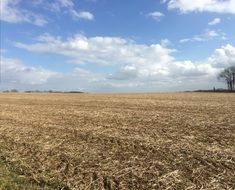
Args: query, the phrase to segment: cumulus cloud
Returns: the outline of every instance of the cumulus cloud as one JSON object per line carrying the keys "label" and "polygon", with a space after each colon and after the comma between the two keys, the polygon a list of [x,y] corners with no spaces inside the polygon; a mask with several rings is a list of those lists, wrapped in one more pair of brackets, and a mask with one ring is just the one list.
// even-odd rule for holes
{"label": "cumulus cloud", "polygon": [[[117,37],[93,37],[89,38],[79,35],[69,38],[63,40],[61,37],[54,37],[46,34],[37,38],[38,42],[34,44],[27,44],[17,43],[16,46],[33,52],[61,54],[69,58],[69,63],[80,64],[95,64],[105,68],[111,66],[120,67],[121,69],[104,77],[106,81],[101,83],[107,84],[107,79],[108,80],[123,80],[137,78],[143,80],[148,78],[152,80],[166,76],[170,73],[166,65],[175,59],[170,54],[176,50],[164,47],[159,44],[148,45],[135,43],[134,41]],[[116,81],[114,86],[117,86]],[[111,83],[108,84],[110,88]],[[123,87],[126,84],[122,84]]]}
{"label": "cumulus cloud", "polygon": [[224,13],[235,14],[235,0],[199,0],[195,1],[183,0],[165,0],[163,1],[168,3],[168,8],[171,9],[177,9],[181,12],[183,13],[194,12],[207,12]]}
{"label": "cumulus cloud", "polygon": [[207,61],[210,66],[217,68],[225,68],[233,65],[234,67],[235,65],[235,47],[229,44],[225,45],[227,46],[223,46],[220,48],[216,49],[213,55],[209,57]]}
{"label": "cumulus cloud", "polygon": [[172,60],[174,58],[169,54],[175,50],[171,49],[165,48],[159,44],[154,44],[150,45],[140,44],[136,43],[131,40],[117,37],[104,37],[100,36],[88,38],[82,35],[76,35],[70,38],[64,39],[60,37],[54,37],[46,34],[37,38],[38,42],[31,44],[16,43],[16,46],[30,51],[42,53],[52,53],[64,55],[70,58],[72,63],[82,64],[86,64],[111,65],[124,65],[134,63],[141,65],[152,64],[157,62],[163,64]]}
{"label": "cumulus cloud", "polygon": [[14,59],[5,57],[1,57],[1,73],[0,71],[1,83],[0,90],[18,89],[19,90],[55,90],[68,91],[72,90],[85,91],[98,91],[107,87],[111,90],[113,86],[107,82],[102,74],[94,73],[88,70],[79,67],[75,67],[72,72],[66,73],[62,73],[56,72],[39,67],[34,67],[28,66],[18,59]]}
{"label": "cumulus cloud", "polygon": [[146,15],[146,16],[151,18],[157,21],[160,21],[161,19],[164,15],[164,14],[158,11],[154,11],[156,12],[151,12]]}
{"label": "cumulus cloud", "polygon": [[221,19],[219,18],[214,18],[213,20],[208,23],[208,25],[212,25],[210,26],[215,25],[216,25],[220,23],[221,21]]}
{"label": "cumulus cloud", "polygon": [[19,4],[20,4],[21,1],[19,0],[2,0],[1,3],[0,9],[1,15],[0,19],[3,21],[11,23],[20,23],[25,22],[33,24],[39,26],[43,26],[48,23],[47,22],[47,21],[43,16],[39,14],[35,14],[34,12],[24,9],[20,8]]}
{"label": "cumulus cloud", "polygon": [[226,39],[226,35],[225,33],[218,30],[212,30],[206,29],[202,34],[198,35],[196,35],[190,38],[186,38],[182,39],[179,41],[180,43],[191,42],[200,42],[207,41],[215,39],[219,40],[223,40]]}
{"label": "cumulus cloud", "polygon": [[[181,72],[185,72],[186,76],[189,73],[190,76],[204,75],[211,76],[215,77],[217,73],[223,69],[230,66],[235,65],[235,47],[229,44],[226,45],[221,47],[215,50],[212,55],[207,58],[206,59],[195,62],[190,61],[176,62],[176,68],[174,68],[174,70],[178,68],[180,68]],[[184,75],[184,73],[182,73],[176,72],[179,73],[179,76]],[[191,74],[194,73],[196,74]]]}
{"label": "cumulus cloud", "polygon": [[3,57],[1,57],[1,86],[10,88],[8,87],[16,88],[20,86],[35,85],[41,85],[47,83],[48,79],[55,76],[58,73],[41,68],[31,67],[27,66],[19,60],[18,59],[14,59]]}

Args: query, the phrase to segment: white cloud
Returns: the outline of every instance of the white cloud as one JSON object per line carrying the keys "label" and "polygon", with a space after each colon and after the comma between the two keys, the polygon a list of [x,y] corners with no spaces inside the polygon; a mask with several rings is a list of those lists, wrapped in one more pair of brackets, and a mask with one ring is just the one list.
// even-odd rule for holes
{"label": "white cloud", "polygon": [[54,1],[39,0],[41,1],[37,3],[44,7],[44,9],[54,12],[62,13],[63,14],[67,14],[71,15],[74,20],[81,20],[81,19],[90,21],[93,20],[94,20],[94,16],[91,12],[87,11],[78,11],[75,9],[75,5],[73,0],[52,0]]}
{"label": "white cloud", "polygon": [[208,23],[208,25],[212,25],[210,26],[215,25],[216,25],[220,23],[221,21],[221,19],[219,18],[214,18],[213,20]]}
{"label": "white cloud", "polygon": [[181,12],[183,13],[194,12],[209,12],[222,13],[226,13],[235,14],[235,0],[198,0],[194,1],[184,0],[168,0],[163,2],[168,2],[168,8],[171,9],[177,9]]}
{"label": "white cloud", "polygon": [[214,67],[219,68],[224,68],[233,65],[235,65],[235,47],[229,44],[225,45],[227,46],[223,46],[220,48],[216,49],[213,55],[208,58],[207,62]]}
{"label": "white cloud", "polygon": [[71,13],[74,19],[77,20],[83,19],[86,20],[94,20],[94,15],[91,13],[87,11],[84,11],[78,12],[74,10],[71,10]]}
{"label": "white cloud", "polygon": [[73,7],[74,5],[73,0],[57,0],[58,3],[60,3],[61,7]]}
{"label": "white cloud", "polygon": [[30,23],[39,26],[43,26],[47,24],[48,23],[47,19],[43,16],[28,9],[26,9],[24,5],[27,3],[28,6],[32,6],[34,9],[36,8],[40,10],[44,9],[45,10],[62,14],[69,14],[75,20],[94,20],[94,15],[91,13],[87,11],[79,11],[75,10],[75,5],[73,0],[55,0],[51,1],[43,0],[34,0],[30,1],[16,0],[2,0],[1,3],[0,9],[1,15],[0,20],[11,23]]}
{"label": "white cloud", "polygon": [[28,44],[16,43],[17,47],[25,49],[29,51],[44,53],[50,53],[61,54],[66,56],[70,58],[74,63],[83,64],[92,63],[90,64],[107,65],[123,65],[131,63],[137,63],[140,65],[150,64],[158,62],[160,63],[164,63],[172,60],[172,57],[168,54],[175,50],[162,47],[160,44],[154,44],[150,45],[138,44],[130,40],[117,37],[94,37],[88,38],[82,35],[75,35],[74,37],[63,40],[59,37],[55,37],[47,35],[43,35],[36,39],[38,40],[42,40],[34,44]]}
{"label": "white cloud", "polygon": [[[153,44],[149,45],[143,44],[139,44],[131,40],[116,37],[94,37],[88,38],[84,36],[80,35],[65,39],[58,37],[54,37],[47,34],[37,38],[38,42],[34,44],[27,44],[17,43],[17,47],[25,49],[33,52],[59,54],[66,56],[69,60],[75,64],[84,64],[84,66],[91,64],[95,64],[106,71],[110,67],[118,68],[109,74],[99,73],[95,73],[79,68],[75,69],[72,74],[64,75],[57,80],[80,81],[79,86],[85,89],[97,91],[115,90],[125,91],[141,89],[145,91],[151,90],[150,85],[156,85],[160,91],[161,89],[166,90],[174,89],[183,90],[201,88],[208,88],[217,83],[216,78],[217,73],[225,67],[235,64],[235,47],[229,44],[218,49],[209,57],[203,60],[193,62],[189,60],[177,61],[173,55],[175,50],[165,47],[160,44]],[[217,36],[216,33],[208,32],[210,36]],[[54,78],[54,84],[56,84],[57,79]],[[75,75],[77,70],[78,75]]]}
{"label": "white cloud", "polygon": [[[209,76],[215,76],[220,70],[230,66],[235,65],[235,47],[229,44],[226,45],[221,47],[215,50],[213,54],[207,58],[206,59],[195,62],[188,61],[180,62],[176,62],[177,67],[182,71],[192,72],[196,72],[198,74],[205,74]],[[192,77],[193,75],[192,73],[192,75],[190,74]],[[176,69],[175,67],[174,70]],[[180,73],[179,76],[181,75]]]}
{"label": "white cloud", "polygon": [[72,90],[85,91],[98,91],[109,86],[110,89],[111,84],[107,85],[107,81],[104,81],[105,77],[99,74],[91,72],[85,69],[77,67],[70,73],[60,73],[41,68],[42,67],[33,67],[27,66],[21,61],[17,59],[8,58],[4,57],[1,57],[1,83],[0,90],[8,90],[12,89],[25,90],[55,90],[68,91]]}
{"label": "white cloud", "polygon": [[0,19],[3,21],[11,23],[20,23],[25,22],[33,24],[39,26],[43,26],[48,23],[47,22],[47,21],[42,15],[36,14],[32,12],[25,9],[20,8],[19,5],[21,1],[19,0],[2,0],[1,3],[0,9],[1,15]]}
{"label": "white cloud", "polygon": [[191,42],[200,42],[207,41],[215,39],[219,40],[223,40],[226,39],[226,34],[220,31],[216,30],[212,30],[206,29],[202,34],[198,35],[196,35],[190,38],[186,38],[182,39],[179,41],[180,43]]}
{"label": "white cloud", "polygon": [[104,83],[105,85],[104,76],[101,74],[92,72],[83,68],[77,67],[71,72],[69,73],[60,73],[49,79],[46,84],[38,85],[34,88],[39,89],[45,89],[49,90],[50,89],[55,90],[68,91],[72,90],[85,91],[98,91],[98,87],[99,89]]}
{"label": "white cloud", "polygon": [[158,11],[156,11],[154,12],[149,13],[148,12],[147,17],[150,17],[157,21],[161,21],[160,20],[164,15],[164,14]]}
{"label": "white cloud", "polygon": [[31,67],[27,66],[19,60],[15,59],[5,58],[7,57],[1,57],[1,84],[2,88],[6,87],[7,88],[16,88],[21,86],[34,85],[41,85],[47,83],[48,79],[55,76],[58,73],[51,71],[41,68]]}

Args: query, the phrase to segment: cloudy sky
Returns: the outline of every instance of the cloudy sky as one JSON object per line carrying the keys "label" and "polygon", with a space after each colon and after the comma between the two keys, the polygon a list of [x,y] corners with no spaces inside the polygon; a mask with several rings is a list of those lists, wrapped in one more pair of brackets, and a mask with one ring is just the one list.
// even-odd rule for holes
{"label": "cloudy sky", "polygon": [[1,50],[1,77],[0,90],[15,88],[21,90],[80,90],[88,92],[141,92],[189,90],[219,88],[225,85],[216,79],[216,75],[224,68],[235,64],[235,0],[200,0],[194,1],[182,0],[58,0],[1,0]]}

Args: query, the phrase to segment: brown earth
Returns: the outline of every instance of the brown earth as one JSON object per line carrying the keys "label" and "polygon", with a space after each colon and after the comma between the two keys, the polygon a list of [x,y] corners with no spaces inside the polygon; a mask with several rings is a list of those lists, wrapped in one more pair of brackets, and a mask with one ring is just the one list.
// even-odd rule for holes
{"label": "brown earth", "polygon": [[206,189],[235,189],[235,94],[219,93],[180,93],[146,94],[43,94],[8,93],[0,95],[0,158],[6,163],[18,174],[41,186],[42,190],[45,186],[55,189],[103,189],[107,190],[120,189]]}

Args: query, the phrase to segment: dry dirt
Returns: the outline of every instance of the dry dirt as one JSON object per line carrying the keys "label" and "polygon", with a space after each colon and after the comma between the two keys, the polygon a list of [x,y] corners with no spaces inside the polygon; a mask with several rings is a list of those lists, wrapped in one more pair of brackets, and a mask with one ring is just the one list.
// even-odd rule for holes
{"label": "dry dirt", "polygon": [[179,190],[186,189],[206,189],[210,190],[235,189],[235,94],[211,93],[180,93],[148,94],[46,94],[0,94],[0,155],[2,160],[9,165],[19,175],[43,187],[47,186],[53,189],[79,189],[83,190],[98,189],[112,190],[117,189],[175,189]]}

